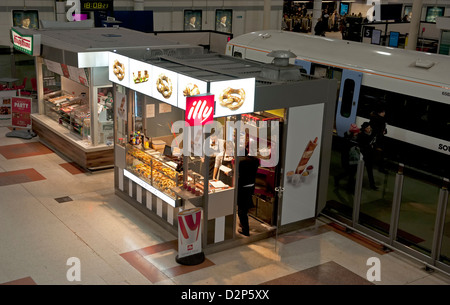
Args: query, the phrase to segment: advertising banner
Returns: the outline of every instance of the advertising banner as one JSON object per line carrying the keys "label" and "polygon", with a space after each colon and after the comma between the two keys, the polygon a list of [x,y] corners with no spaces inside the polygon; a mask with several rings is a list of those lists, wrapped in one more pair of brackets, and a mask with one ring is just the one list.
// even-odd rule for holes
{"label": "advertising banner", "polygon": [[324,104],[317,104],[315,105],[302,106],[294,107],[289,109],[285,162],[285,167],[283,181],[284,190],[283,195],[281,221],[281,225],[283,225],[310,218],[315,216],[317,198],[318,176],[319,171],[322,129]]}
{"label": "advertising banner", "polygon": [[202,208],[194,208],[181,211],[178,215],[178,258],[186,257],[197,254],[202,252],[201,242],[202,243],[201,233],[202,221]]}
{"label": "advertising banner", "polygon": [[12,127],[27,128],[31,128],[31,106],[32,98],[12,97],[12,103],[11,107],[12,117]]}

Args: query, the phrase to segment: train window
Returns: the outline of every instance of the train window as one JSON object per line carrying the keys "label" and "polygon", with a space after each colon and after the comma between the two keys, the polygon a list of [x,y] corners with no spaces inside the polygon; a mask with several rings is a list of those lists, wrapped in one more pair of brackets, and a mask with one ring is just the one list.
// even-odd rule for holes
{"label": "train window", "polygon": [[442,103],[388,91],[365,86],[361,86],[360,95],[358,105],[357,115],[370,121],[370,116],[380,102],[384,103],[386,111],[386,118],[387,124],[444,140],[450,141],[450,118],[447,113],[450,113],[450,105]]}
{"label": "train window", "polygon": [[354,92],[355,88],[355,81],[351,79],[345,79],[343,90],[342,98],[341,107],[340,113],[342,117],[346,117],[346,118],[350,117],[353,103]]}
{"label": "train window", "polygon": [[237,58],[242,58],[242,53],[240,52],[235,52],[234,51],[233,56]]}

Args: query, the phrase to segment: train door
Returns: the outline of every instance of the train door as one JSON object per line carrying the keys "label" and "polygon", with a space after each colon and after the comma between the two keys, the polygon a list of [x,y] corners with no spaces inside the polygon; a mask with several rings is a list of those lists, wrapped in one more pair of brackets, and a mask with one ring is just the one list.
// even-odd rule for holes
{"label": "train door", "polygon": [[347,130],[348,130],[351,123],[355,123],[360,90],[362,79],[362,73],[343,69],[342,74],[339,96],[337,104],[336,119],[336,131],[338,136],[342,137]]}

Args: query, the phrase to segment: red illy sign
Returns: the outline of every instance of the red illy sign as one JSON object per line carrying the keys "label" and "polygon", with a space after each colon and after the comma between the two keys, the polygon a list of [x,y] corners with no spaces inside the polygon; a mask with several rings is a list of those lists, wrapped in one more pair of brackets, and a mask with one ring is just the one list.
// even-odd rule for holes
{"label": "red illy sign", "polygon": [[197,96],[191,96],[186,98],[186,106],[185,119],[186,123],[190,126],[204,125],[207,124],[213,120],[214,110],[214,95],[201,95]]}

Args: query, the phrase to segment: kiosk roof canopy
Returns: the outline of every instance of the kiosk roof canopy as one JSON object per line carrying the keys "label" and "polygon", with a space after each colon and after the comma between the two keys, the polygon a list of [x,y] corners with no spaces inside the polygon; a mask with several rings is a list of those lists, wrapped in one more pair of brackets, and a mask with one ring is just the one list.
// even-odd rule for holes
{"label": "kiosk roof canopy", "polygon": [[[208,53],[204,54],[182,54],[164,55],[154,59],[148,60],[147,62],[161,67],[170,70],[206,81],[219,81],[237,79],[252,78],[256,78],[256,86],[261,85],[267,85],[285,83],[294,81],[280,80],[265,78],[262,72],[273,65],[256,62],[214,53]],[[290,69],[300,69],[300,67],[292,67],[291,65]],[[307,80],[312,78],[306,77],[301,80]]]}
{"label": "kiosk roof canopy", "polygon": [[154,35],[124,28],[92,28],[70,29],[51,29],[27,30],[20,28],[19,31],[23,34],[29,35],[34,34],[41,34],[41,44],[54,48],[76,52],[102,51],[134,49],[151,48],[161,46],[182,46],[177,42],[160,38]]}

